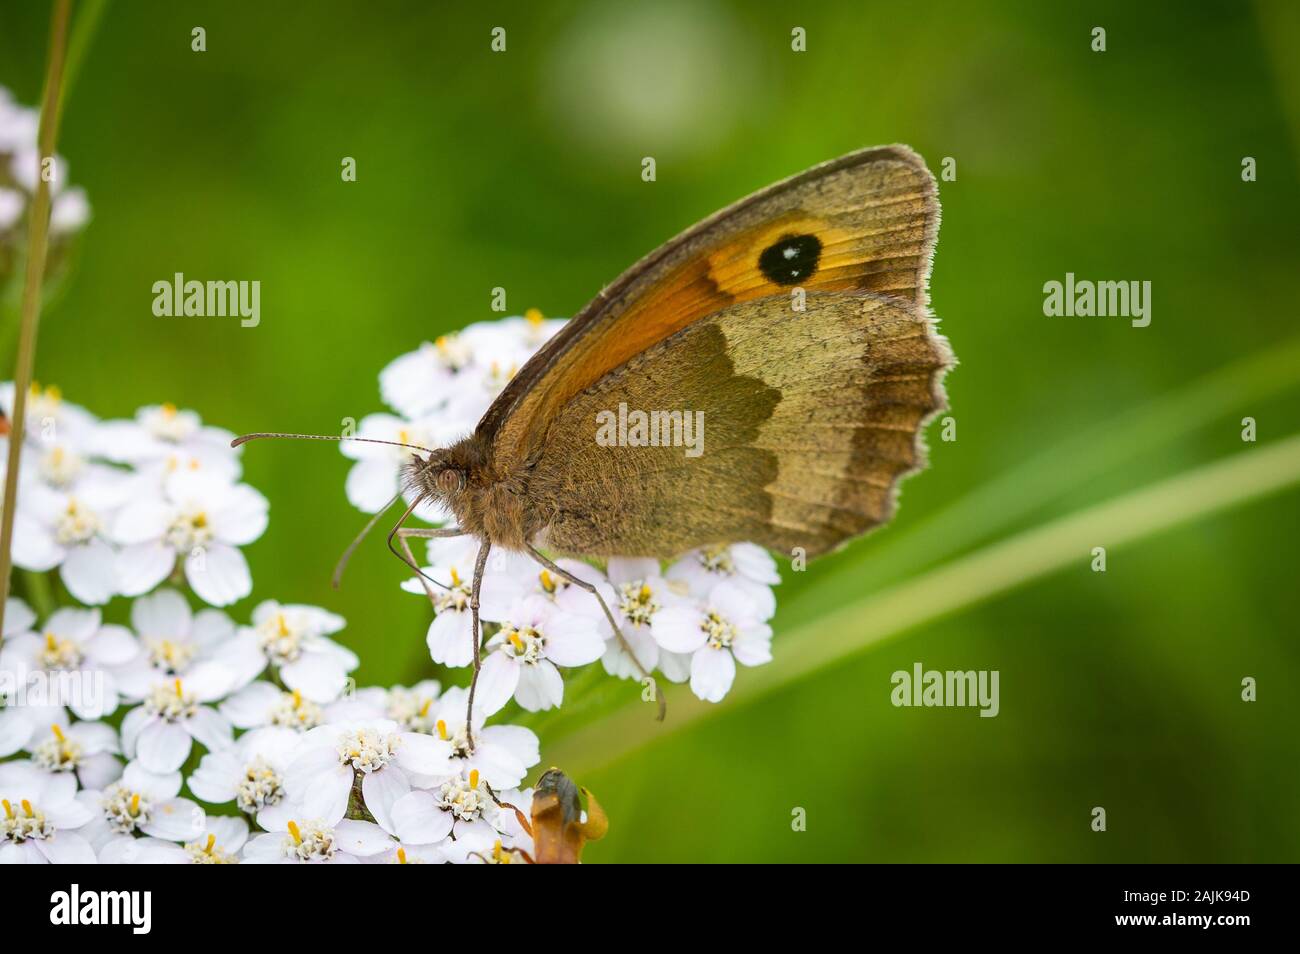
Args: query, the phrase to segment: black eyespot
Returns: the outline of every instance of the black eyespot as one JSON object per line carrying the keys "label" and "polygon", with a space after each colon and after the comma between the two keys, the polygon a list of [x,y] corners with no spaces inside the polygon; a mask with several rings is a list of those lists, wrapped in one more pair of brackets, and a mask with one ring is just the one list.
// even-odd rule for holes
{"label": "black eyespot", "polygon": [[763,274],[771,281],[780,285],[793,286],[805,281],[816,272],[822,248],[822,242],[813,234],[785,235],[761,253],[758,263]]}

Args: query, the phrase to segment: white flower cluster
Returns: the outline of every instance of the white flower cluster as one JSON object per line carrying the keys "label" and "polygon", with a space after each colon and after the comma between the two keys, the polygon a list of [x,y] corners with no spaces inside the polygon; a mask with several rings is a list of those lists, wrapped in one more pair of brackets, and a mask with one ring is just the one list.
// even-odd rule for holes
{"label": "white flower cluster", "polygon": [[[780,581],[774,561],[760,546],[741,543],[691,551],[665,567],[653,559],[611,558],[603,571],[583,562],[560,560],[563,569],[597,588],[619,622],[623,639],[617,638],[595,597],[522,555],[498,552],[490,557],[481,592],[481,618],[497,628],[488,640],[475,702],[491,714],[513,699],[527,711],[546,710],[562,704],[564,685],[560,670],[602,661],[607,673],[631,679],[656,670],[673,683],[688,681],[700,699],[716,703],[728,693],[735,678],[736,662],[752,667],[769,661],[775,599],[771,587]],[[432,447],[444,446],[471,431],[492,400],[523,363],[564,324],[531,311],[524,316],[478,323],[397,358],[380,373],[381,396],[398,414],[375,414],[362,419],[356,435]],[[436,589],[417,576],[403,584],[405,591],[428,596],[436,613],[426,636],[433,661],[449,667],[464,667],[474,662],[469,598],[478,543],[472,537],[430,540],[425,574],[441,586]],[[400,466],[413,451],[389,446],[346,442],[342,451],[356,460],[347,480],[348,498],[363,511],[375,513],[401,489]],[[414,513],[429,522],[444,523],[448,515],[427,507]]]}
{"label": "white flower cluster", "polygon": [[[260,537],[267,524],[267,502],[240,480],[239,459],[227,432],[204,426],[195,414],[168,406],[146,407],[131,421],[101,422],[51,389],[36,388],[29,398],[13,549],[15,565],[31,572],[19,580],[49,603],[54,574],[81,605],[52,608],[42,623],[22,598],[7,602],[0,667],[0,861],[89,863],[506,862],[521,860],[532,844],[514,809],[527,813],[532,794],[517,788],[540,758],[537,736],[525,727],[485,724],[485,710],[466,728],[467,691],[426,681],[412,687],[352,689],[358,657],[331,637],[345,626],[343,618],[318,607],[263,601],[242,626],[219,608],[251,593],[252,579],[240,547]],[[101,605],[120,595],[134,596],[120,623],[107,622]],[[13,404],[13,385],[0,388],[6,423]],[[180,586],[210,606],[195,611]]]}
{"label": "white flower cluster", "polygon": [[[652,559],[613,558],[602,568],[566,559],[558,565],[598,589],[620,623],[621,639],[589,592],[521,555],[500,552],[489,560],[481,594],[486,640],[471,725],[467,690],[427,680],[410,687],[353,689],[357,656],[334,639],[345,620],[319,607],[264,601],[242,626],[221,609],[252,592],[252,577],[241,549],[267,528],[267,500],[244,482],[230,435],[171,405],[143,407],[131,421],[100,421],[50,388],[34,388],[28,402],[12,554],[30,599],[47,603],[54,574],[78,605],[51,606],[43,623],[22,598],[8,601],[0,656],[0,862],[202,863],[515,862],[530,856],[528,771],[540,762],[539,738],[524,726],[485,724],[511,700],[530,712],[557,707],[565,697],[562,670],[600,661],[611,675],[629,679],[656,670],[712,702],[726,696],[737,665],[769,662],[776,564],[763,549],[743,543],[691,551],[666,566]],[[396,360],[381,375],[381,393],[400,415],[373,415],[361,421],[360,435],[437,446],[465,433],[512,374],[558,326],[533,315],[473,326]],[[454,669],[474,662],[469,603],[476,541],[460,538],[431,541],[426,572],[442,589],[417,576],[401,585],[435,604],[427,639],[433,661]],[[349,500],[373,513],[397,491],[405,450],[356,443],[344,449],[356,462],[346,483]],[[118,596],[133,597],[121,623],[105,621]],[[0,409],[12,413],[14,387],[0,385]]]}
{"label": "white flower cluster", "polygon": [[[240,548],[260,538],[267,525],[268,502],[258,491],[239,482],[240,462],[229,432],[203,425],[197,414],[168,405],[144,407],[129,421],[99,421],[85,409],[64,401],[58,389],[34,386],[28,398],[13,551],[14,565],[37,573],[56,569],[67,591],[80,602],[97,607],[117,595],[135,596],[147,593],[170,576],[183,577],[198,596],[213,606],[225,606],[251,594],[252,578]],[[0,383],[0,408],[8,419],[13,414],[14,386]],[[3,437],[0,450],[7,454],[8,437]]]}
{"label": "white flower cluster", "polygon": [[[8,90],[0,86],[0,244],[17,231],[36,188],[42,169],[37,140],[39,121],[39,111],[15,104]],[[46,174],[49,179],[52,196],[50,229],[54,239],[82,228],[90,218],[90,207],[83,189],[67,186],[67,163],[62,157],[54,156]]]}

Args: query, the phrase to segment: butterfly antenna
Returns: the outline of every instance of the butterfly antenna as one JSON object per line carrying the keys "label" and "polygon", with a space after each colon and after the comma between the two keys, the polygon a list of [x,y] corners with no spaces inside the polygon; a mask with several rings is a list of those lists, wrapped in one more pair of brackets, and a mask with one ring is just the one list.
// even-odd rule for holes
{"label": "butterfly antenna", "polygon": [[337,562],[331,578],[331,586],[336,590],[340,588],[342,578],[351,557],[357,548],[382,517],[401,496],[400,491],[385,504],[371,517],[359,533],[346,548]]}
{"label": "butterfly antenna", "polygon": [[418,445],[400,442],[368,438],[345,436],[268,432],[260,432],[241,435],[230,442],[232,448],[254,440],[265,439],[294,439],[336,441],[355,441],[389,445],[409,448],[430,453],[435,453],[432,449]]}

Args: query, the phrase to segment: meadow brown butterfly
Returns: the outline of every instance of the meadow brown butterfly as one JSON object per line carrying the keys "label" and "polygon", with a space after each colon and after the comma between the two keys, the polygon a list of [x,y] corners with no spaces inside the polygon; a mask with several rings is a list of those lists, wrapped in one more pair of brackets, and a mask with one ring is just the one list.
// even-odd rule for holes
{"label": "meadow brown butterfly", "polygon": [[[778,551],[818,556],[890,519],[899,481],[924,466],[923,426],[945,403],[941,380],[953,357],[928,312],[927,285],[940,216],[935,181],[917,153],[896,145],[857,151],[766,188],[717,213],[649,254],[606,288],[520,369],[467,438],[410,460],[404,476],[417,498],[389,534],[389,548],[420,573],[406,539],[472,535],[480,541],[472,589],[472,639],[482,641],[477,611],[482,574],[492,546],[529,553],[550,571],[593,593],[620,639],[619,624],[595,587],[561,568],[540,549],[581,557],[636,556],[671,558],[699,546],[749,540]],[[700,423],[700,452],[691,454],[659,432],[610,441],[599,432],[613,416],[639,413],[680,430],[685,419]],[[440,501],[456,516],[455,528],[403,528],[416,504]],[[302,435],[251,434],[234,443],[261,437]]]}

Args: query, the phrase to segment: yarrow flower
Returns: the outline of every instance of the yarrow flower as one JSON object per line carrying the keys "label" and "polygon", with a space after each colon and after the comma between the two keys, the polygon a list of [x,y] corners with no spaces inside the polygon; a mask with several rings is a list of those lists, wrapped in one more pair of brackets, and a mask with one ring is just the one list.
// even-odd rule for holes
{"label": "yarrow flower", "polygon": [[[471,770],[464,774],[452,777],[434,789],[413,791],[398,799],[391,811],[395,834],[403,843],[437,846],[451,860],[464,863],[474,853],[490,852],[498,839],[510,835],[511,829],[506,820],[508,811],[500,807],[479,771]],[[505,802],[508,792],[499,796]]]}
{"label": "yarrow flower", "polygon": [[241,817],[205,816],[203,829],[192,838],[179,843],[152,836],[147,836],[116,844],[111,852],[101,852],[101,862],[105,861],[105,854],[112,862],[142,864],[239,864],[241,850],[248,838],[249,832],[248,825]]}
{"label": "yarrow flower", "polygon": [[27,631],[7,636],[0,648],[0,672],[9,673],[16,684],[25,684],[38,674],[54,690],[49,701],[57,705],[67,705],[79,719],[94,720],[111,715],[119,706],[119,695],[115,672],[139,653],[139,645],[128,629],[115,625],[103,625],[100,610],[63,608],[55,611],[37,632]]}
{"label": "yarrow flower", "polygon": [[[429,578],[415,577],[401,584],[406,592],[424,594],[432,600],[436,615],[426,632],[426,641],[433,661],[452,667],[468,666],[472,663],[474,642],[470,604],[471,590],[478,547],[477,541],[465,537],[430,541],[428,552],[430,563],[423,571]],[[486,622],[502,622],[511,608],[525,593],[523,574],[529,571],[532,562],[516,554],[505,553],[496,559],[489,558],[480,589],[479,619]]]}
{"label": "yarrow flower", "polygon": [[444,335],[394,360],[380,372],[380,390],[384,401],[401,415],[413,419],[439,412],[443,417],[460,419],[472,427],[512,376],[532,354],[563,326],[563,320],[546,320],[537,310],[530,310],[526,315],[472,324],[461,331]]}
{"label": "yarrow flower", "polygon": [[251,839],[245,848],[244,859],[247,863],[274,864],[355,864],[390,851],[394,845],[392,838],[375,823],[360,820],[344,819],[340,817],[329,819],[300,817],[286,819],[282,826],[276,825],[272,830]]}
{"label": "yarrow flower", "polygon": [[690,684],[692,692],[703,701],[719,702],[730,689],[735,677],[737,662],[747,666],[759,665],[771,661],[771,627],[763,620],[744,590],[733,581],[716,584],[701,605],[667,607],[660,615],[655,632],[656,640],[667,651],[691,655]]}
{"label": "yarrow flower", "polygon": [[219,711],[228,718],[236,728],[249,730],[265,727],[281,727],[303,732],[322,724],[331,718],[331,707],[318,704],[308,699],[298,690],[284,691],[269,682],[255,681],[232,695],[219,705]]}
{"label": "yarrow flower", "polygon": [[279,677],[288,688],[317,703],[326,703],[337,699],[347,685],[348,674],[360,664],[356,654],[327,637],[346,626],[342,617],[317,607],[265,601],[253,611],[252,626],[241,631],[240,639],[255,646],[267,664],[274,667]]}
{"label": "yarrow flower", "polygon": [[[7,89],[0,87],[0,243],[16,241],[22,229],[21,223],[27,209],[31,206],[42,164],[38,147],[39,111],[19,105]],[[50,222],[53,244],[57,245],[66,235],[81,230],[90,219],[90,206],[83,189],[68,186],[67,161],[57,155],[52,165],[53,174],[50,179],[52,198]]]}
{"label": "yarrow flower", "polygon": [[70,774],[53,774],[42,771],[30,762],[20,761],[0,765],[0,844],[0,864],[25,863],[64,863],[79,864],[96,863],[93,847],[80,831],[91,819],[91,812],[77,800],[77,779]]}
{"label": "yarrow flower", "polygon": [[122,723],[122,742],[125,755],[138,759],[144,768],[153,773],[164,774],[178,770],[189,756],[195,739],[210,751],[219,751],[232,743],[232,726],[216,709],[206,704],[221,698],[230,689],[227,674],[216,666],[197,667],[187,678],[174,678],[171,683],[155,686],[141,705],[128,712]]}
{"label": "yarrow flower", "polygon": [[[471,537],[430,540],[424,573],[400,584],[431,603],[426,640],[431,662],[462,671],[481,655],[472,714],[467,687],[424,678],[408,686],[355,688],[351,677],[361,660],[339,640],[346,621],[323,607],[263,599],[242,626],[220,609],[252,593],[252,573],[240,548],[260,537],[269,522],[267,499],[245,483],[230,434],[171,404],[147,405],[130,420],[102,421],[47,386],[29,394],[13,553],[16,564],[36,573],[58,574],[71,598],[90,606],[50,606],[48,587],[21,589],[42,608],[43,624],[22,598],[7,602],[0,670],[0,862],[161,863],[519,863],[532,859],[531,789],[519,789],[542,758],[534,731],[499,721],[509,702],[533,712],[564,704],[566,671],[600,662],[610,676],[638,680],[655,671],[715,703],[730,691],[737,663],[748,666],[769,661],[776,564],[763,549],[744,542],[697,549],[671,562],[614,556],[601,565],[567,558],[545,567],[527,555],[496,549],[489,556],[481,586],[481,639],[472,631],[470,603],[478,541]],[[470,428],[509,379],[561,324],[534,314],[471,326],[396,359],[381,375],[381,393],[397,413],[364,417],[359,434],[436,447]],[[347,498],[363,510],[377,510],[395,493],[408,449],[351,444]],[[13,386],[0,386],[0,409],[12,410]],[[429,510],[418,515],[434,522],[447,515]]]}
{"label": "yarrow flower", "polygon": [[269,829],[286,824],[290,807],[286,798],[285,775],[304,740],[299,734],[287,728],[267,727],[245,733],[231,746],[205,754],[188,782],[191,791],[205,802],[215,805],[233,802],[240,811],[255,818],[260,827]]}
{"label": "yarrow flower", "polygon": [[203,424],[197,412],[177,408],[173,403],[140,407],[132,421],[104,421],[96,431],[93,448],[105,459],[132,466],[140,473],[159,482],[176,471],[203,472],[232,483],[240,477],[239,455],[243,449],[230,447],[235,435],[227,430]]}
{"label": "yarrow flower", "polygon": [[267,527],[267,499],[248,485],[234,483],[201,471],[179,470],[166,477],[158,494],[138,498],[125,505],[113,522],[112,536],[122,545],[117,567],[122,594],[140,595],[156,587],[180,564],[187,582],[197,595],[212,606],[226,606],[250,594],[253,581],[245,558],[238,548],[257,540]]}
{"label": "yarrow flower", "polygon": [[116,756],[121,753],[116,731],[104,722],[84,721],[69,723],[64,713],[60,710],[61,721],[50,723],[48,735],[28,741],[32,764],[50,774],[74,773],[81,788],[101,788],[118,779],[122,772],[122,765]]}
{"label": "yarrow flower", "polygon": [[594,618],[566,612],[541,597],[531,596],[518,602],[508,614],[499,631],[487,643],[489,654],[483,663],[478,687],[484,711],[490,714],[502,708],[512,697],[526,710],[535,711],[557,707],[563,702],[563,680],[557,666],[573,667],[595,662],[605,653],[605,644]]}
{"label": "yarrow flower", "polygon": [[182,780],[180,772],[152,773],[135,761],[127,764],[121,778],[101,790],[84,790],[76,797],[89,811],[89,818],[82,832],[95,849],[100,863],[131,863],[140,860],[138,835],[147,835],[164,841],[187,842],[198,838],[206,828],[206,812],[193,801],[179,796]]}
{"label": "yarrow flower", "polygon": [[411,776],[440,778],[452,774],[451,745],[446,740],[425,734],[403,730],[392,720],[367,720],[343,724],[327,724],[308,731],[303,737],[296,757],[286,771],[286,790],[297,805],[310,817],[334,818],[343,816],[355,781],[359,778],[366,807],[380,824],[391,830],[390,812],[393,804],[412,789]]}

